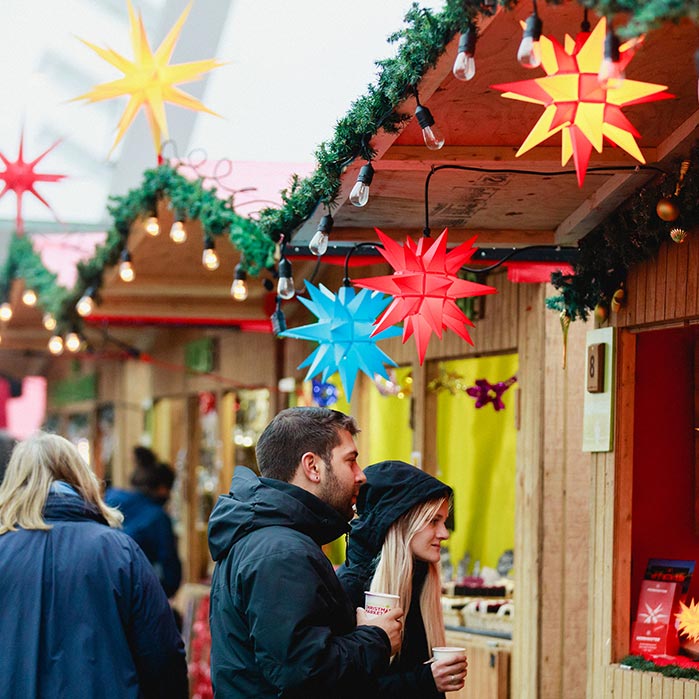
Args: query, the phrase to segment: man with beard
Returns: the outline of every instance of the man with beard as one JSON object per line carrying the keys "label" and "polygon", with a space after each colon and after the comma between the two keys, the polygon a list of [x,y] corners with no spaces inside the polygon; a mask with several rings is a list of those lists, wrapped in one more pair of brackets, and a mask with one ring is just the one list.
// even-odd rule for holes
{"label": "man with beard", "polygon": [[353,608],[321,546],[348,532],[359,488],[367,480],[358,464],[354,436],[359,431],[353,418],[326,408],[293,408],[280,412],[265,429],[255,449],[261,478],[245,467],[237,467],[229,494],[220,497],[209,522],[209,547],[216,564],[212,580],[210,618],[212,642],[211,673],[216,699],[308,699],[358,697],[371,691],[400,644],[402,610],[397,609],[378,617]]}

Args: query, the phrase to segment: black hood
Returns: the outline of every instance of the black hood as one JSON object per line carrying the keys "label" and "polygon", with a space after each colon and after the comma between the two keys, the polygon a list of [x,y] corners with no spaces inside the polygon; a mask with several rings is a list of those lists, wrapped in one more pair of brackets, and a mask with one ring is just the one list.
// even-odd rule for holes
{"label": "black hood", "polygon": [[349,530],[349,525],[338,512],[318,498],[301,488],[275,479],[260,478],[248,468],[238,466],[235,470],[229,495],[220,496],[209,520],[208,536],[211,555],[214,560],[221,560],[236,542],[252,531],[266,527],[277,526],[289,527],[308,535],[321,546],[336,539]]}
{"label": "black hood", "polygon": [[358,493],[357,510],[359,517],[352,522],[353,531],[361,532],[362,538],[376,550],[380,549],[389,527],[401,516],[416,505],[425,502],[451,496],[453,490],[447,485],[416,467],[401,461],[384,461],[367,467],[364,471],[367,480]]}

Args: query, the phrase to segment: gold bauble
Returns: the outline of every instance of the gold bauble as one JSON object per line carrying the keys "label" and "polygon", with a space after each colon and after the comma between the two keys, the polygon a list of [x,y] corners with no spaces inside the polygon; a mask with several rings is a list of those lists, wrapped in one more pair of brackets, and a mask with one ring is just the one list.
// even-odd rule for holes
{"label": "gold bauble", "polygon": [[619,311],[624,302],[625,296],[625,292],[623,288],[619,288],[613,294],[610,306],[611,306],[611,310],[615,313]]}
{"label": "gold bauble", "polygon": [[663,220],[669,222],[675,221],[679,217],[680,213],[679,206],[678,206],[674,197],[660,199],[656,206],[656,211],[659,217]]}
{"label": "gold bauble", "polygon": [[595,306],[594,311],[594,316],[598,323],[604,323],[608,318],[608,307],[605,302],[600,302]]}
{"label": "gold bauble", "polygon": [[687,232],[683,229],[678,227],[679,228],[673,228],[670,232],[670,236],[672,240],[676,243],[683,243],[687,236]]}

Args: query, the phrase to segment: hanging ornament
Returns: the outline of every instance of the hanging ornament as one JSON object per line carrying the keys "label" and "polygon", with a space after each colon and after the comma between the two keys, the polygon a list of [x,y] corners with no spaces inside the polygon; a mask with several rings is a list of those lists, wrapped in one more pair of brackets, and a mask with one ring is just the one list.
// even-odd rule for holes
{"label": "hanging ornament", "polygon": [[467,391],[468,387],[463,376],[455,372],[448,371],[440,367],[440,375],[428,383],[427,388],[432,391],[437,392],[447,390],[452,395],[457,395],[457,393]]}
{"label": "hanging ornament", "polygon": [[484,379],[476,380],[475,385],[466,389],[466,393],[470,396],[476,399],[475,407],[479,409],[491,402],[495,411],[499,411],[505,408],[505,404],[502,400],[502,394],[518,381],[515,375],[504,381],[493,384]]}
{"label": "hanging ornament", "polygon": [[[690,161],[686,160],[681,163],[679,174],[674,193],[670,196],[661,198],[656,206],[656,211],[658,215],[663,221],[672,222],[676,220],[680,214],[680,210],[678,200],[685,178],[690,166]],[[683,241],[674,241],[678,243]]]}
{"label": "hanging ornament", "polygon": [[318,287],[307,281],[305,285],[311,298],[297,297],[317,318],[319,322],[283,331],[279,336],[318,342],[318,346],[298,368],[309,367],[305,380],[319,373],[323,382],[338,371],[348,402],[351,398],[357,374],[360,370],[372,379],[375,374],[388,377],[384,365],[397,366],[377,345],[377,341],[400,335],[400,329],[390,327],[376,334],[374,326],[376,318],[386,307],[391,300],[381,294],[362,289],[358,294],[352,287],[342,286],[335,295],[320,283]]}
{"label": "hanging ornament", "polygon": [[689,638],[693,642],[699,642],[699,603],[691,602],[687,606],[680,600],[680,612],[676,614],[678,625],[678,630]]}
{"label": "hanging ornament", "polygon": [[566,370],[567,358],[567,346],[568,334],[571,321],[571,317],[567,311],[562,311],[559,316],[562,332],[563,345],[562,364],[562,368]]}
{"label": "hanging ornament", "polygon": [[611,311],[615,313],[618,313],[624,303],[625,297],[625,292],[623,287],[621,287],[614,292],[610,305]]}
{"label": "hanging ornament", "polygon": [[680,244],[684,242],[687,236],[687,231],[680,227],[676,227],[670,230],[670,238],[676,243]]}
{"label": "hanging ornament", "polygon": [[312,382],[312,393],[313,401],[320,407],[327,407],[337,402],[338,398],[338,393],[337,388],[332,382],[322,382],[314,379]]}
{"label": "hanging ornament", "polygon": [[403,383],[398,381],[395,370],[391,368],[387,372],[387,378],[383,377],[378,374],[374,376],[374,384],[381,395],[385,397],[395,397],[402,399],[412,394],[412,384],[413,380],[410,374],[405,377]]}
{"label": "hanging ornament", "polygon": [[[566,34],[564,47],[555,39],[542,35],[540,41],[542,64],[546,76],[534,79],[490,86],[504,92],[503,97],[543,105],[546,109],[516,154],[520,156],[558,132],[562,138],[562,166],[573,156],[579,184],[582,188],[592,148],[601,154],[604,138],[621,148],[642,163],[646,163],[636,141],[641,136],[621,110],[623,106],[672,98],[666,86],[625,79],[620,85],[604,87],[599,84],[598,75],[604,56],[604,44],[606,32],[606,19],[602,18],[591,33],[576,40]],[[631,60],[640,41],[634,40],[621,46],[619,66],[623,71]]]}
{"label": "hanging ornament", "polygon": [[594,309],[594,316],[598,324],[604,323],[608,320],[609,307],[606,301],[601,301],[597,303]]}
{"label": "hanging ornament", "polygon": [[389,307],[377,321],[374,333],[379,333],[395,324],[403,322],[403,344],[414,334],[420,364],[423,363],[429,340],[433,332],[440,340],[444,329],[452,330],[469,343],[474,344],[466,328],[475,326],[456,305],[456,299],[461,298],[496,293],[496,288],[458,278],[457,272],[473,256],[475,236],[447,253],[447,229],[436,240],[424,237],[415,242],[408,237],[403,246],[376,229],[378,235],[384,247],[378,251],[394,269],[394,275],[354,280],[354,285],[387,293],[394,297]]}
{"label": "hanging ornament", "polygon": [[129,60],[111,49],[105,49],[86,41],[81,40],[99,56],[123,73],[123,78],[100,84],[74,100],[83,100],[92,103],[128,95],[129,101],[118,125],[118,130],[110,154],[123,137],[140,108],[144,107],[151,131],[156,153],[160,155],[162,142],[169,138],[165,107],[166,101],[184,108],[219,116],[197,99],[176,87],[178,83],[190,82],[199,78],[204,74],[223,65],[214,59],[210,59],[170,65],[169,62],[183,26],[191,9],[191,1],[154,54],[151,50],[140,13],[136,16],[131,1],[127,2],[129,18],[131,43],[134,51],[134,60]]}
{"label": "hanging ornament", "polygon": [[20,137],[19,150],[17,160],[11,161],[0,152],[0,158],[5,166],[5,170],[0,173],[0,179],[5,183],[0,194],[1,199],[7,191],[13,191],[16,198],[16,232],[22,234],[24,230],[24,222],[22,212],[22,198],[25,193],[30,193],[35,197],[56,216],[50,205],[35,189],[35,184],[39,182],[57,182],[67,176],[63,174],[36,173],[34,169],[41,160],[59,144],[60,140],[56,142],[35,159],[29,162],[24,162],[23,145],[23,130]]}

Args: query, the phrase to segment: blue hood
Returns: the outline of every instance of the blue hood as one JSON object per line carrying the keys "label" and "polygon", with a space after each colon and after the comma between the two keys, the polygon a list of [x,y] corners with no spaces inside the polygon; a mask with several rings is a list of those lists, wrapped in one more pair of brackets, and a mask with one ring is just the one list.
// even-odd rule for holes
{"label": "blue hood", "polygon": [[238,466],[233,477],[229,494],[220,496],[209,520],[208,536],[211,555],[215,561],[223,559],[235,543],[254,530],[275,526],[290,527],[307,535],[320,545],[327,544],[349,531],[349,525],[338,512],[310,493],[294,485],[273,479],[261,478],[246,467]]}

